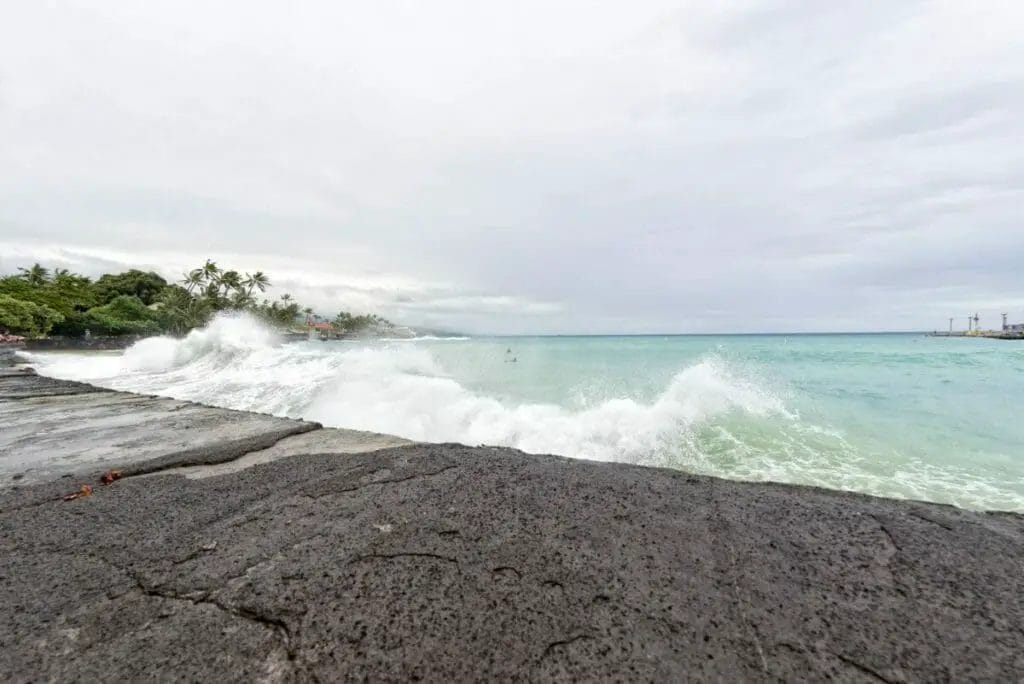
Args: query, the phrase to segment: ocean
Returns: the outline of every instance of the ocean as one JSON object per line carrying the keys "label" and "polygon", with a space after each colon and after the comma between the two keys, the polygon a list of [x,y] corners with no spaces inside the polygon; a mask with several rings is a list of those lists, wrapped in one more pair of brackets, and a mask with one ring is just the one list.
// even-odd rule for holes
{"label": "ocean", "polygon": [[224,317],[182,339],[149,338],[122,352],[33,352],[29,356],[41,373],[117,389],[156,394],[214,405],[319,421],[328,426],[389,433],[417,440],[511,446],[530,452],[664,467],[740,480],[776,481],[952,504],[968,509],[1024,510],[1024,344],[1012,341],[929,337],[919,334],[542,337],[473,337],[283,343],[253,319]]}

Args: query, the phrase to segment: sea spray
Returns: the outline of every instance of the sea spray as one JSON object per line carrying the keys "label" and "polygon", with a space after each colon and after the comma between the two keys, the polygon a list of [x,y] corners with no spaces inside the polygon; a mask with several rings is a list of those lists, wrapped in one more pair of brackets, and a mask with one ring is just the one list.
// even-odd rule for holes
{"label": "sea spray", "polygon": [[259,321],[246,314],[221,314],[208,327],[191,331],[182,339],[161,336],[142,340],[125,351],[122,366],[126,371],[147,372],[159,372],[182,366],[201,359],[218,358],[228,361],[270,348],[280,343],[280,336]]}
{"label": "sea spray", "polygon": [[494,398],[471,391],[443,373],[426,349],[360,349],[346,353],[333,382],[319,390],[306,415],[327,424],[395,434],[424,441],[451,441],[509,446],[529,451],[600,460],[639,460],[667,437],[724,412],[741,411],[759,415],[787,415],[780,401],[770,394],[730,376],[720,365],[708,359],[680,372],[665,391],[650,404],[627,398],[612,398],[585,410],[570,410],[555,404],[524,403],[511,406]]}
{"label": "sea spray", "polygon": [[[223,317],[185,337],[145,339],[123,353],[37,353],[32,357],[43,373],[114,388],[164,395],[227,407],[316,420],[326,425],[390,433],[413,439],[512,446],[531,452],[656,465],[739,479],[781,481],[959,504],[966,507],[1024,510],[1024,471],[1013,447],[1024,443],[1011,416],[998,417],[1007,407],[977,398],[968,403],[942,389],[962,381],[963,369],[986,378],[987,386],[1021,382],[1021,358],[1012,350],[988,349],[962,360],[963,348],[927,348],[910,337],[866,342],[858,337],[812,338],[707,338],[518,338],[284,343],[261,323],[246,316]],[[991,415],[1002,433],[981,426]]]}

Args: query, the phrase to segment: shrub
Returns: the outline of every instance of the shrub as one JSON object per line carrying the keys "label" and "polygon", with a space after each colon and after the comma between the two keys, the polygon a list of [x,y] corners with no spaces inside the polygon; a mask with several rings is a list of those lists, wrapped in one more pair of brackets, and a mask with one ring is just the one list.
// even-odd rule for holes
{"label": "shrub", "polygon": [[106,304],[123,295],[135,296],[145,305],[153,304],[164,289],[168,284],[164,278],[153,272],[145,272],[135,269],[118,274],[107,274],[100,277],[93,285],[93,289],[98,299],[100,304]]}
{"label": "shrub", "polygon": [[62,315],[48,306],[18,299],[5,294],[0,294],[0,331],[19,333],[33,337],[42,336],[49,332],[53,325],[63,319]]}
{"label": "shrub", "polygon": [[107,335],[140,334],[155,334],[160,332],[160,326],[157,320],[157,315],[135,296],[121,295],[116,297],[106,305],[95,307],[86,312],[82,325],[93,333]]}

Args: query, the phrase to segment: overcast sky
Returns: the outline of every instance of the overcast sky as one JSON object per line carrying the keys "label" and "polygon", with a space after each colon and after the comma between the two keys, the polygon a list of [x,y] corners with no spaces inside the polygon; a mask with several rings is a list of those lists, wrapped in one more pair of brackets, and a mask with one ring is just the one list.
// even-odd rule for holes
{"label": "overcast sky", "polygon": [[977,309],[990,326],[1004,309],[1024,322],[1024,3],[782,0],[429,2],[278,2],[238,1],[56,2],[25,0],[6,4],[0,24],[0,271],[39,260],[91,273],[141,264],[172,276],[208,257],[241,270],[263,269],[284,289],[328,314],[342,308],[378,312],[401,322],[483,332],[673,332],[933,329]]}

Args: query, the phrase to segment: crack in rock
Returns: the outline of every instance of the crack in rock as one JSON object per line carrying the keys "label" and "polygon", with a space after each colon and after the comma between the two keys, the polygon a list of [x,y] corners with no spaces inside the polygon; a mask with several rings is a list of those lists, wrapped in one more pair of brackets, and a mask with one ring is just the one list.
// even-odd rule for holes
{"label": "crack in rock", "polygon": [[522,573],[517,569],[511,566],[499,566],[491,569],[491,573],[500,575],[509,572],[513,573],[517,579],[522,579]]}
{"label": "crack in rock", "polygon": [[912,510],[907,513],[907,515],[935,525],[951,532],[954,531],[953,527],[946,523]]}
{"label": "crack in rock", "polygon": [[173,565],[180,565],[196,559],[216,549],[217,543],[216,541],[203,545],[180,559],[171,560]]}
{"label": "crack in rock", "polygon": [[191,467],[218,466],[236,461],[252,453],[271,449],[288,438],[324,429],[318,422],[298,422],[291,425],[248,437],[220,443],[215,450],[205,447],[193,447],[139,462],[125,465],[123,469],[123,479],[162,473],[172,473],[176,470]]}
{"label": "crack in rock", "polygon": [[846,665],[856,670],[874,680],[884,682],[887,684],[895,684],[902,680],[891,679],[885,676],[874,669],[848,656],[838,653],[832,652],[835,657]]}
{"label": "crack in rock", "polygon": [[547,645],[540,659],[542,660],[552,654],[555,649],[558,648],[569,645],[582,640],[588,640],[592,638],[589,634],[579,634],[569,638],[552,642]]}
{"label": "crack in rock", "polygon": [[897,542],[894,536],[882,521],[876,516],[872,515],[871,517],[875,520],[883,534],[884,534],[893,550],[893,552],[890,556],[902,550],[900,545]]}
{"label": "crack in rock", "polygon": [[362,555],[354,558],[348,563],[351,564],[372,560],[390,560],[407,557],[412,558],[423,558],[441,561],[456,565],[458,567],[460,564],[457,559],[441,555],[428,552],[399,552],[395,553],[375,553]]}
{"label": "crack in rock", "polygon": [[125,572],[136,584],[139,592],[147,596],[189,603],[196,606],[209,605],[228,615],[257,624],[275,634],[280,643],[289,663],[294,663],[298,657],[293,641],[291,631],[283,619],[261,613],[244,607],[231,605],[213,597],[209,592],[201,591],[185,594],[163,589],[157,586],[147,586],[143,580],[133,573]]}
{"label": "crack in rock", "polygon": [[100,563],[125,576],[134,584],[134,589],[142,595],[167,600],[189,603],[196,606],[209,605],[230,616],[255,623],[274,633],[280,642],[290,668],[293,668],[298,655],[291,630],[283,619],[238,606],[232,606],[212,596],[212,591],[198,590],[194,592],[182,593],[147,584],[137,572],[119,565],[101,556],[94,554],[87,554],[88,558]]}
{"label": "crack in rock", "polygon": [[404,477],[378,480],[364,483],[315,495],[309,495],[309,498],[316,500],[317,499],[360,490],[371,486],[378,485],[394,484],[408,481],[420,478],[436,476],[458,467],[455,463],[435,471],[422,473],[417,473]]}
{"label": "crack in rock", "polygon": [[238,581],[246,577],[257,568],[272,562],[281,561],[287,559],[287,554],[303,544],[310,541],[327,536],[327,532],[321,531],[303,537],[276,552],[270,556],[259,560],[247,566],[239,573],[228,577],[223,580],[223,588],[227,588]]}

